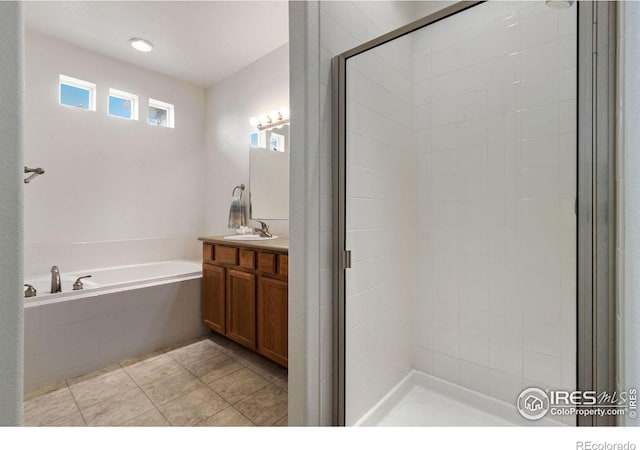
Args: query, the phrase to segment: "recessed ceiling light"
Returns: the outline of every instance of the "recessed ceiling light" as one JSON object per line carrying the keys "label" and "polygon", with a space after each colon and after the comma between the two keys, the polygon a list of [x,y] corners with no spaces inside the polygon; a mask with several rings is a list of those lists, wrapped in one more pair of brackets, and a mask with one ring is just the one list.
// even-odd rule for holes
{"label": "recessed ceiling light", "polygon": [[573,5],[574,1],[575,0],[546,0],[546,5],[553,8],[558,9],[565,9],[569,8]]}
{"label": "recessed ceiling light", "polygon": [[137,50],[143,52],[150,52],[153,48],[153,44],[149,41],[145,39],[141,38],[131,38],[129,42],[132,47]]}

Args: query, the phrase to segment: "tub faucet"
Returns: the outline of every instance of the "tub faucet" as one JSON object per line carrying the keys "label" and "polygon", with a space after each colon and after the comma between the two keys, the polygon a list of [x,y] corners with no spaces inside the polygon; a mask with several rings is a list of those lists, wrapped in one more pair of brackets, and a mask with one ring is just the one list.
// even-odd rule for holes
{"label": "tub faucet", "polygon": [[51,269],[51,293],[57,293],[62,291],[61,286],[60,272],[58,267],[54,265]]}

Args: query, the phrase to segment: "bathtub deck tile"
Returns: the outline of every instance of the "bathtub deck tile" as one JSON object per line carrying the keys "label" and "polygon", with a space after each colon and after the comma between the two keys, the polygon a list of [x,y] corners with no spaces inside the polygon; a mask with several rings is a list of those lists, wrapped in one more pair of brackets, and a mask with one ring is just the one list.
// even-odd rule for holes
{"label": "bathtub deck tile", "polygon": [[109,399],[123,393],[137,388],[136,384],[120,366],[114,365],[111,370],[103,370],[94,372],[95,376],[91,377],[81,377],[80,381],[73,379],[69,380],[69,386],[76,401],[81,409],[91,406]]}
{"label": "bathtub deck tile", "polygon": [[137,384],[141,386],[152,382],[184,370],[177,362],[170,358],[165,354],[162,354],[128,365],[121,363],[127,373]]}

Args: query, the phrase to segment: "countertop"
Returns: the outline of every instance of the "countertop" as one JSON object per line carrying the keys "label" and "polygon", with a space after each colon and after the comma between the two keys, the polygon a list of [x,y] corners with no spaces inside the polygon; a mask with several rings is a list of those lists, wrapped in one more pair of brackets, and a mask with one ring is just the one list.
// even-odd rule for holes
{"label": "countertop", "polygon": [[250,241],[232,240],[224,239],[224,236],[205,236],[201,237],[198,237],[199,240],[208,243],[219,244],[237,247],[241,247],[276,251],[288,253],[289,245],[289,241],[288,237],[279,237],[275,239]]}

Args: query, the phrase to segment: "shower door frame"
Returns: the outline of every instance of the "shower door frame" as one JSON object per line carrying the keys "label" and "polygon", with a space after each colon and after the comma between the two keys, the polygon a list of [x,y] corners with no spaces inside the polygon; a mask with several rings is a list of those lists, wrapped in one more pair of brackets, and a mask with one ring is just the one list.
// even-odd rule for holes
{"label": "shower door frame", "polygon": [[[615,235],[616,231],[615,196],[615,159],[617,2],[581,1],[576,3],[578,18],[577,44],[578,48],[577,113],[577,188],[576,208],[577,226],[577,366],[576,370],[577,390],[583,391],[612,392],[616,390],[615,265]],[[345,342],[346,338],[345,315],[345,272],[350,266],[351,257],[346,246],[346,70],[347,59],[485,2],[483,1],[460,1],[435,13],[401,27],[336,56],[332,60],[332,78],[333,222],[333,424],[339,426],[345,426],[346,388]],[[616,425],[615,417],[596,418],[580,416],[577,424],[581,426]]]}

